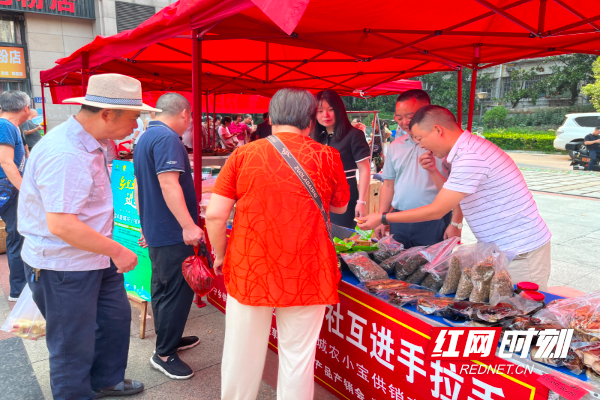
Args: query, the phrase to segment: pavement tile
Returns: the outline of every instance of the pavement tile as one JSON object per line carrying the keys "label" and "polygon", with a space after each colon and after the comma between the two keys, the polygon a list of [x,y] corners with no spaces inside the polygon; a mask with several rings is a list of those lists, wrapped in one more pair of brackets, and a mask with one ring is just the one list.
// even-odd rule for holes
{"label": "pavement tile", "polygon": [[33,369],[39,385],[42,391],[43,397],[46,400],[53,400],[50,383],[49,366],[49,358],[41,361],[35,362],[31,364]]}
{"label": "pavement tile", "polygon": [[566,262],[553,259],[551,266],[551,272],[550,279],[562,283],[567,284],[597,271],[600,275],[600,268],[586,265],[579,265],[575,263]]}
{"label": "pavement tile", "polygon": [[596,292],[600,290],[600,271],[597,273],[595,272],[582,277],[569,283],[568,286],[574,289],[582,291],[588,293]]}
{"label": "pavement tile", "polygon": [[23,340],[24,345],[29,357],[31,362],[36,362],[48,359],[49,357],[49,353],[47,348],[47,344],[45,338],[41,338],[37,340]]}
{"label": "pavement tile", "polygon": [[37,380],[21,338],[15,337],[0,341],[0,353],[2,356],[2,361],[0,361],[0,398],[5,399],[34,400],[38,400],[43,397],[42,390]]}
{"label": "pavement tile", "polygon": [[552,260],[565,261],[563,262],[574,263],[590,267],[598,267],[598,257],[590,248],[561,245],[561,244],[552,243]]}
{"label": "pavement tile", "polygon": [[224,342],[225,330],[225,315],[219,312],[209,314],[202,317],[188,320],[183,336],[194,335],[199,337],[201,341],[199,345],[189,350],[180,353],[181,359],[187,363],[195,371],[199,371],[208,367],[221,363]]}

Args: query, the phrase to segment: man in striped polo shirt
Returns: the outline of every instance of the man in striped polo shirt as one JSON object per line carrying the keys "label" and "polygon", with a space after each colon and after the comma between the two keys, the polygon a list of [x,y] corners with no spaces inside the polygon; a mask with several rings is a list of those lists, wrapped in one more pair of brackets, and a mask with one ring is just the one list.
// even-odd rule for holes
{"label": "man in striped polo shirt", "polygon": [[460,204],[465,218],[477,239],[482,242],[496,243],[502,251],[516,256],[508,268],[514,282],[528,281],[537,283],[541,290],[546,290],[550,271],[550,244],[551,234],[546,224],[539,214],[537,206],[517,165],[504,151],[485,139],[462,130],[449,110],[439,106],[427,106],[420,109],[412,118],[410,128],[416,141],[438,158],[446,157],[451,166],[451,172],[443,188],[431,204],[416,209],[387,214],[373,214],[368,216],[364,224],[358,224],[363,229],[373,229],[381,223],[398,222],[408,223],[438,219]]}

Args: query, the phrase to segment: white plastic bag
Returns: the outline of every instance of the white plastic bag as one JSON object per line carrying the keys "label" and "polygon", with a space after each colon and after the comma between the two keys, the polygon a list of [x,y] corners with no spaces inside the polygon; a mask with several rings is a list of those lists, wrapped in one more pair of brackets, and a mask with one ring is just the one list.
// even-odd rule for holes
{"label": "white plastic bag", "polygon": [[34,301],[32,297],[32,293],[28,284],[26,284],[15,306],[7,318],[4,324],[0,329],[25,339],[37,340],[37,339],[46,335],[46,322]]}

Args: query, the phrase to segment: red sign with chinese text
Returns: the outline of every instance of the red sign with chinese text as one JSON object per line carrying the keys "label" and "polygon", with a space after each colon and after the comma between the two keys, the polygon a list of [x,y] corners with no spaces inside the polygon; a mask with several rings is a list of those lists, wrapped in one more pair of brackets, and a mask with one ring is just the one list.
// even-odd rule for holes
{"label": "red sign with chinese text", "polygon": [[[498,400],[503,399],[546,400],[548,396],[548,389],[536,381],[539,375],[525,371],[509,361],[494,357],[488,362],[451,362],[439,360],[428,360],[426,356],[434,330],[431,325],[342,281],[339,288],[340,304],[328,306],[317,347],[315,366],[315,378],[322,385],[342,399],[373,400],[428,400],[432,399],[449,400]],[[226,294],[222,277],[218,277],[216,289],[208,296],[210,302],[222,311],[226,308]],[[277,330],[274,322],[269,340],[273,350],[277,349]]]}

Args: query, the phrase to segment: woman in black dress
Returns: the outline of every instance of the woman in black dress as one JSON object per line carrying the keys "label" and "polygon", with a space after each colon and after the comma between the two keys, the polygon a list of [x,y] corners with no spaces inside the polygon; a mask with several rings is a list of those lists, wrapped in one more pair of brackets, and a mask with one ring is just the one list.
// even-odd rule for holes
{"label": "woman in black dress", "polygon": [[[331,146],[339,151],[350,188],[351,197],[345,214],[330,214],[331,223],[352,229],[356,227],[355,217],[367,216],[366,203],[370,181],[370,149],[364,133],[360,130],[353,127],[348,119],[345,106],[340,96],[334,90],[326,89],[315,95],[318,104],[317,121],[311,135],[313,139],[322,144]],[[359,189],[357,182],[357,174],[360,185]]]}

